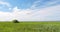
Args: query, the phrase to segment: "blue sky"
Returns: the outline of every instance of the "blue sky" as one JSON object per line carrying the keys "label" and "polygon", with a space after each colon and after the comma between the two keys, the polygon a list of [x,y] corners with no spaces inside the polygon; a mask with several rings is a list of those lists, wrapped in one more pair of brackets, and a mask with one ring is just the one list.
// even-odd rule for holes
{"label": "blue sky", "polygon": [[30,8],[35,1],[38,1],[36,0],[5,0],[3,1],[9,2],[12,6],[13,7],[17,6],[17,7],[21,9],[25,9]]}
{"label": "blue sky", "polygon": [[59,10],[60,6],[60,0],[0,0],[0,20],[3,21],[9,21],[15,19],[22,21],[59,21],[60,19],[60,8]]}

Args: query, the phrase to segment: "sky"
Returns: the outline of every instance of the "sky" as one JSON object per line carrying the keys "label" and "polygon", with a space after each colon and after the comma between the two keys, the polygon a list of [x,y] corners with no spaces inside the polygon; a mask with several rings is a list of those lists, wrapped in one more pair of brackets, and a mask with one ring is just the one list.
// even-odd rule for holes
{"label": "sky", "polygon": [[0,21],[10,21],[15,19],[21,21],[60,21],[60,0],[0,0]]}

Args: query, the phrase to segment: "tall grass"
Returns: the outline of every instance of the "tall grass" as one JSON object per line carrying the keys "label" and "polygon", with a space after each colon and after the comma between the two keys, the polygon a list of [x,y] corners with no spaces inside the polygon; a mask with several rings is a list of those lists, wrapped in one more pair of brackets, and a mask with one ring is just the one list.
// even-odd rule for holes
{"label": "tall grass", "polygon": [[18,23],[6,22],[0,22],[0,32],[60,32],[60,22],[22,22]]}

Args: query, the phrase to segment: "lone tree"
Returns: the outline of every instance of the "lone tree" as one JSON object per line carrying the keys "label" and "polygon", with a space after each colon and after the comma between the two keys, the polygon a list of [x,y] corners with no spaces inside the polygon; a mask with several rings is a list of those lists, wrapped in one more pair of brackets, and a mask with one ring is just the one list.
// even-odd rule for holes
{"label": "lone tree", "polygon": [[19,23],[19,21],[17,20],[13,20],[13,23]]}

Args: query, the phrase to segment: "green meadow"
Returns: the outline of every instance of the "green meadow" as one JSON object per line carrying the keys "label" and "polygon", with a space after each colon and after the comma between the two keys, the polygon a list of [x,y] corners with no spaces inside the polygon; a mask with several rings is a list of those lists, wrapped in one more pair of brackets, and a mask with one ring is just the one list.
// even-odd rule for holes
{"label": "green meadow", "polygon": [[58,21],[59,22],[54,22],[50,21],[52,22],[22,22],[18,23],[8,22],[0,22],[0,32],[60,32],[60,22]]}

